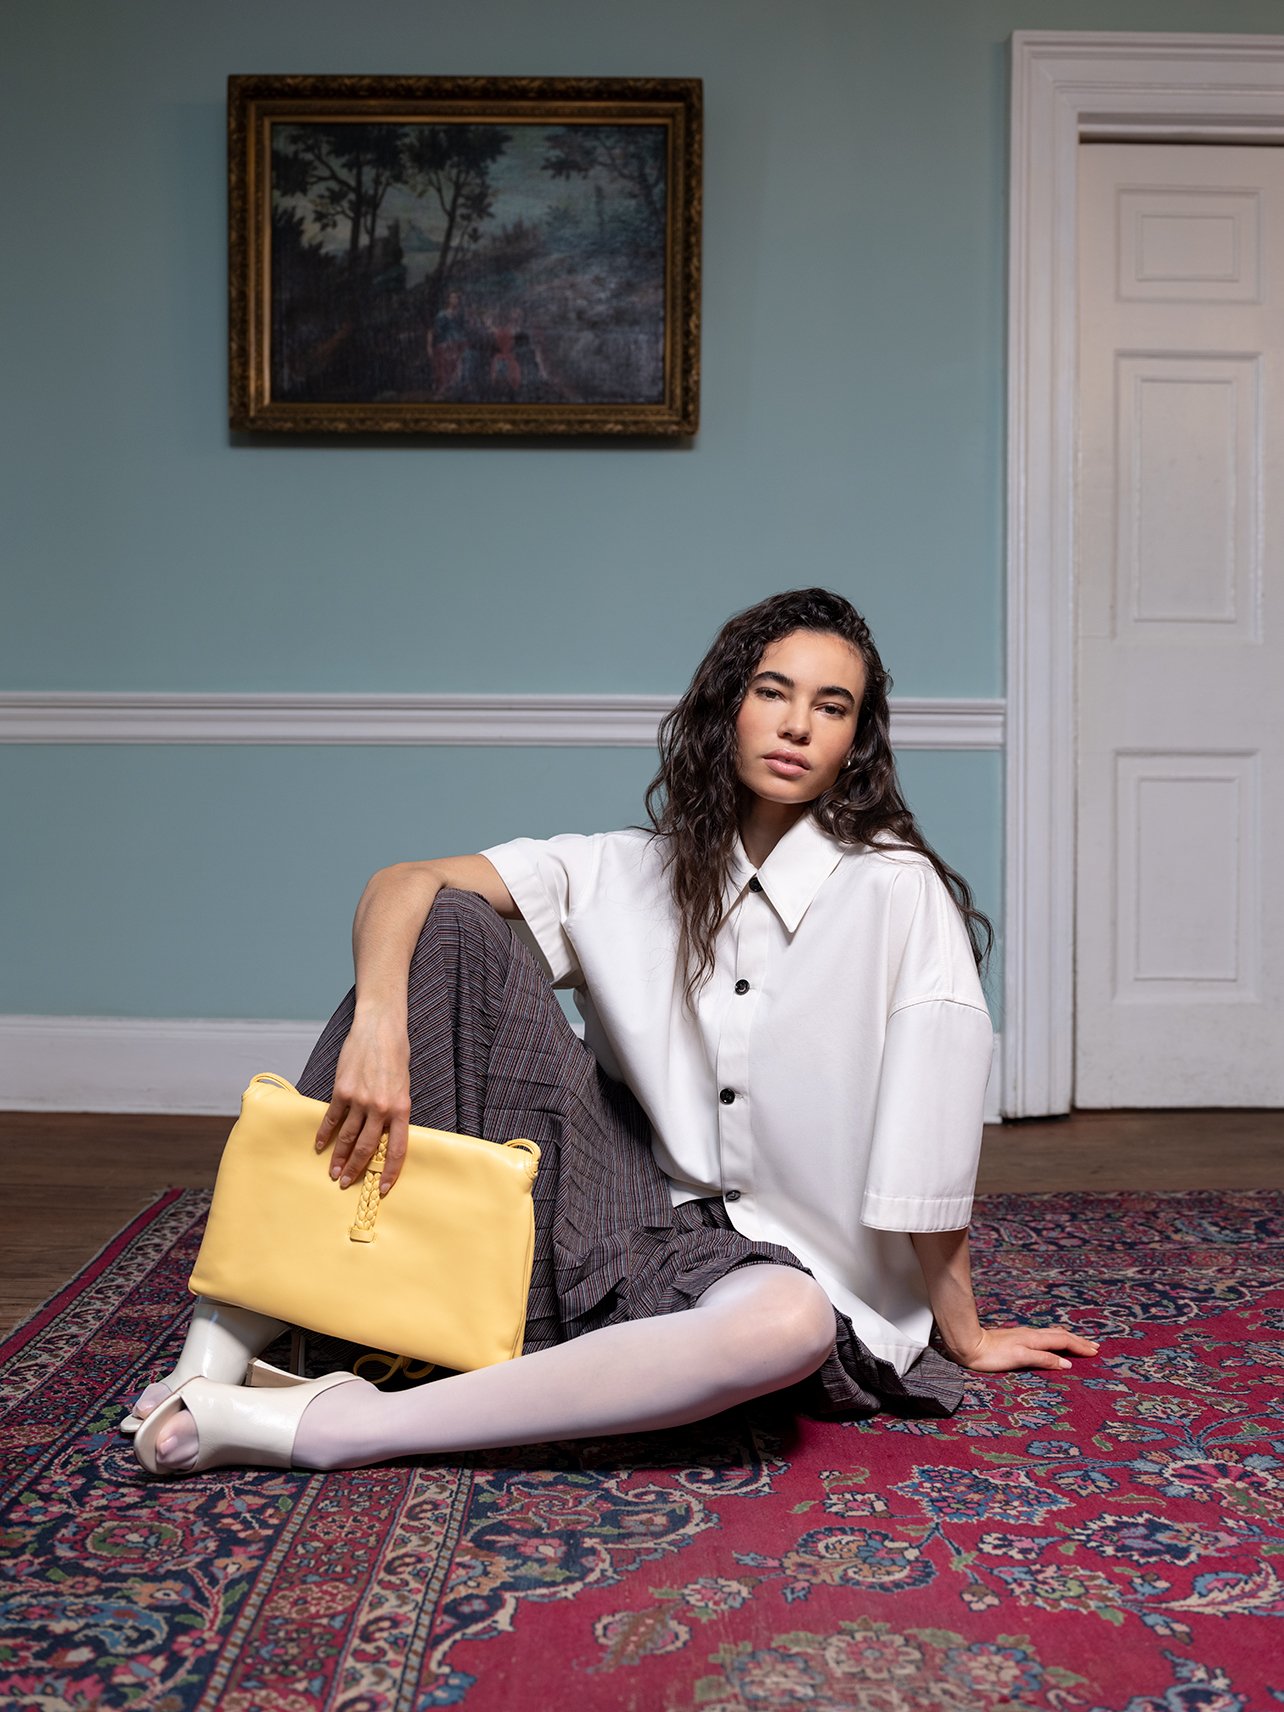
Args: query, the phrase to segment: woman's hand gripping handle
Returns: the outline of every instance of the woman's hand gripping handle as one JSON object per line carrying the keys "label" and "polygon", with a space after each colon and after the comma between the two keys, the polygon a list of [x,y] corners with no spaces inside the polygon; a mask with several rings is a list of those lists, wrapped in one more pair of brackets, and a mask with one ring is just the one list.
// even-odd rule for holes
{"label": "woman's hand gripping handle", "polygon": [[387,1194],[398,1178],[406,1156],[411,1105],[407,986],[412,955],[437,894],[446,886],[476,892],[503,916],[512,919],[520,913],[496,869],[484,856],[472,855],[397,865],[378,871],[365,888],[352,926],[357,998],[354,1019],[338,1060],[333,1095],[316,1135],[316,1152],[331,1151],[330,1174],[344,1189],[361,1180],[386,1133],[389,1143],[380,1182],[380,1194]]}

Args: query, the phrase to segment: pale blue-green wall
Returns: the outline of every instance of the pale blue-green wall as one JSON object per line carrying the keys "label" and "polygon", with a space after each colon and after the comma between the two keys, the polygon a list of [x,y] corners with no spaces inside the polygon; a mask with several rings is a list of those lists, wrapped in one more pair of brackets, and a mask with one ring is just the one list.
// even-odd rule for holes
{"label": "pale blue-green wall", "polygon": [[[40,804],[40,812],[9,815],[4,859],[37,905],[10,911],[0,1010],[45,1014],[312,1017],[326,1012],[350,979],[347,925],[365,877],[378,865],[428,852],[487,846],[522,832],[537,836],[636,823],[653,760],[644,750],[371,749],[33,746],[0,750],[0,789],[7,804]],[[938,811],[953,860],[982,883],[985,908],[999,903],[984,881],[998,869],[998,757],[911,755],[905,761],[907,788]]]}
{"label": "pale blue-green wall", "polygon": [[[0,12],[0,155],[8,164],[0,307],[1,689],[677,691],[720,618],[774,588],[821,580],[852,595],[869,616],[901,693],[934,697],[1002,694],[1002,478],[1007,39],[1014,27],[1272,31],[1284,28],[1280,0],[619,0],[388,0],[356,8],[347,0],[9,0]],[[234,441],[226,431],[224,79],[245,71],[699,75],[706,85],[703,428],[691,448]],[[365,873],[382,862],[538,831],[636,820],[650,759],[638,751],[33,748],[0,751],[5,916],[0,1011],[163,1015],[317,1016],[346,972],[346,923]],[[1001,769],[996,755],[908,755],[905,776],[929,832],[994,910],[1000,906]]]}

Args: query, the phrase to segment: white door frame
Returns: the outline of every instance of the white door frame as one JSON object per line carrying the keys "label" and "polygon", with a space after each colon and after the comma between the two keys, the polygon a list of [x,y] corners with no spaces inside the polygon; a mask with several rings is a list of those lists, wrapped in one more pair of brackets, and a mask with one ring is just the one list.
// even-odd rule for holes
{"label": "white door frame", "polygon": [[1081,138],[1284,141],[1284,36],[1015,32],[1012,38],[1008,344],[1006,842],[1002,1111],[1011,1118],[1068,1112],[1072,1094],[1075,825],[1075,501],[1077,333],[1077,152]]}

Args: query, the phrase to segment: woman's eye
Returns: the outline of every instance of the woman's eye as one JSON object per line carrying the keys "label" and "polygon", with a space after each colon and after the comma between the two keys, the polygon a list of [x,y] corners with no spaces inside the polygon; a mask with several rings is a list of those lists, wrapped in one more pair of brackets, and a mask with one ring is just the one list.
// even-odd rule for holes
{"label": "woman's eye", "polygon": [[846,708],[838,704],[823,704],[821,710],[826,713],[834,715],[841,716],[847,712]]}

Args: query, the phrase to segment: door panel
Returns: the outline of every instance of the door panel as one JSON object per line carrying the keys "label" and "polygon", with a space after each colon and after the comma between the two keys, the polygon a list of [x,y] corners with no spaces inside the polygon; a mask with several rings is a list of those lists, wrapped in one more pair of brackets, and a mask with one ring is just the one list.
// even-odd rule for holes
{"label": "door panel", "polygon": [[1085,1106],[1284,1105],[1284,911],[1271,877],[1284,849],[1284,542],[1280,511],[1284,454],[1284,151],[1267,148],[1092,144],[1080,149],[1080,482],[1077,506],[1078,737],[1075,1104]]}

